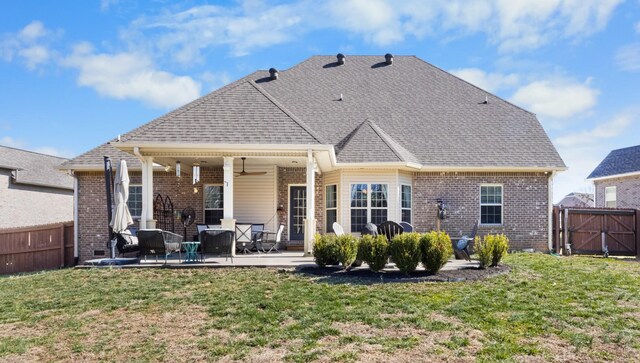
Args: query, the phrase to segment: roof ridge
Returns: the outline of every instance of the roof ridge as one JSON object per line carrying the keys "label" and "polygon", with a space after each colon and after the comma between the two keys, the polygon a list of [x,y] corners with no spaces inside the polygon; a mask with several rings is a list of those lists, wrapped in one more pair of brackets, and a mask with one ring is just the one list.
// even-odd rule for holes
{"label": "roof ridge", "polygon": [[391,137],[387,135],[384,131],[380,129],[378,125],[374,123],[374,121],[367,119],[366,121],[374,131],[381,139],[391,150],[398,158],[398,159],[406,162],[407,160],[404,159],[396,148],[391,145],[385,136]]}
{"label": "roof ridge", "polygon": [[367,122],[366,118],[364,121],[359,124],[349,133],[343,138],[335,145],[336,149],[336,153],[339,153],[350,141],[357,133],[360,128]]}
{"label": "roof ridge", "polygon": [[[149,128],[158,126],[169,120],[169,118],[182,114],[203,103],[211,98],[227,92],[246,82],[248,78],[259,72],[254,72],[240,79],[226,85],[194,100],[178,108],[141,125],[138,127],[124,134],[126,136],[136,134]],[[106,143],[110,143],[116,139],[112,139]]]}
{"label": "roof ridge", "polygon": [[449,72],[414,55],[413,57],[434,68],[442,72],[447,75],[457,79],[477,89],[495,97],[501,101],[505,102],[507,104],[526,112],[532,115],[537,116],[536,114],[513,103],[491,92],[484,89],[465,80],[459,77],[454,74]]}
{"label": "roof ridge", "polygon": [[317,140],[321,144],[326,144],[322,138],[318,135],[307,125],[303,121],[299,119],[290,111],[265,90],[262,89],[252,80],[247,81],[257,90],[277,107],[288,116],[302,128],[312,137]]}
{"label": "roof ridge", "polygon": [[24,152],[38,155],[43,156],[60,159],[67,160],[71,160],[68,158],[47,154],[46,154],[39,152],[23,149],[18,148],[4,145],[0,145],[0,147],[6,148],[22,152]]}

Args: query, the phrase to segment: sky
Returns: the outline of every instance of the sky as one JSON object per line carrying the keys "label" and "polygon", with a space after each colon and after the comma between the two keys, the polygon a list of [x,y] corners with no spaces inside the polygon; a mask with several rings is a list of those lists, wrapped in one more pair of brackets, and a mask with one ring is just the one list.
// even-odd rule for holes
{"label": "sky", "polygon": [[640,144],[640,0],[442,0],[422,1],[410,0],[264,1],[260,0],[208,2],[200,1],[71,0],[43,1],[0,1],[0,144],[69,158],[80,154],[192,100],[259,69],[286,69],[315,54],[385,55],[415,55],[517,105],[535,113],[570,170],[558,174],[554,181],[554,201],[571,192],[592,192],[594,186],[585,178],[611,150]]}

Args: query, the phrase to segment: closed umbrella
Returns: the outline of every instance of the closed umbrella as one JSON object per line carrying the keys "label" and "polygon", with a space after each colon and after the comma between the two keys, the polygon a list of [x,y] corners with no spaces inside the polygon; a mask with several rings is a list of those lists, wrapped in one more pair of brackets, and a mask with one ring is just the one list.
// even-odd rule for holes
{"label": "closed umbrella", "polygon": [[130,181],[128,173],[127,165],[125,160],[121,160],[116,172],[114,183],[114,190],[115,210],[110,225],[114,233],[120,233],[127,229],[127,227],[133,223],[132,217],[131,217],[127,203],[129,194],[129,185]]}

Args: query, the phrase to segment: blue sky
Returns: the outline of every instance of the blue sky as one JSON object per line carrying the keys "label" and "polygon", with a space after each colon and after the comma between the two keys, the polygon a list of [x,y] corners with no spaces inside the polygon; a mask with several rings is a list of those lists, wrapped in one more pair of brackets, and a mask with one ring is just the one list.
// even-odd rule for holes
{"label": "blue sky", "polygon": [[286,69],[314,54],[382,54],[415,55],[531,111],[535,112],[570,169],[555,178],[555,200],[572,191],[591,191],[586,176],[611,149],[640,144],[640,0],[567,0],[473,1],[451,0],[418,1],[366,0],[315,1],[135,1],[115,0],[75,1],[20,1],[0,3],[0,144],[69,157],[73,157],[193,99],[258,69]]}

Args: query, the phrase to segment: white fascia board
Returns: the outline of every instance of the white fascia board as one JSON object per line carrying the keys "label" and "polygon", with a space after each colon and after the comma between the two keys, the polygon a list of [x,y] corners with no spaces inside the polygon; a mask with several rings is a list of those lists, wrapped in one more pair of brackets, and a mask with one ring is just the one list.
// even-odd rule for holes
{"label": "white fascia board", "polygon": [[426,166],[415,163],[405,162],[368,162],[366,163],[339,163],[335,166],[338,168],[396,168],[413,169],[413,171],[432,172],[555,172],[567,170],[566,168],[542,167],[497,167],[493,166],[475,167],[440,166]]}
{"label": "white fascia board", "polygon": [[161,151],[165,152],[176,151],[217,151],[221,152],[228,151],[294,151],[302,151],[306,153],[309,149],[316,151],[328,151],[333,150],[333,145],[305,144],[207,144],[209,143],[201,144],[169,143],[164,142],[146,143],[113,142],[109,144],[123,151],[131,150],[137,146],[143,154],[146,151]]}
{"label": "white fascia board", "polygon": [[640,176],[640,171],[636,172],[627,173],[611,175],[601,177],[589,178],[586,179],[588,180],[597,181],[609,179],[620,178],[635,176]]}

